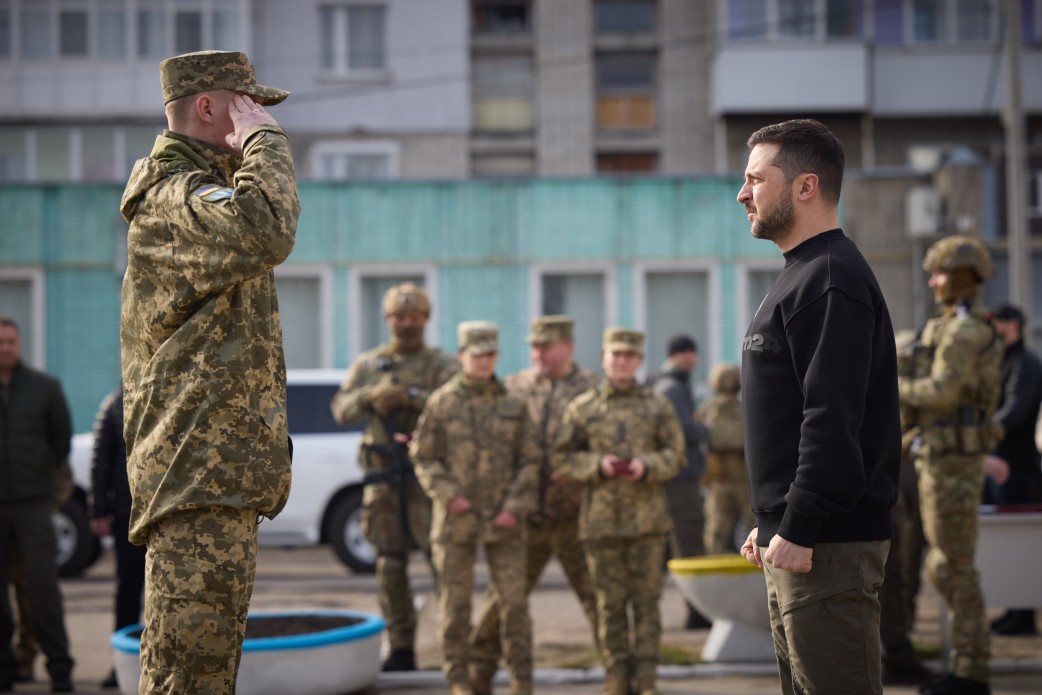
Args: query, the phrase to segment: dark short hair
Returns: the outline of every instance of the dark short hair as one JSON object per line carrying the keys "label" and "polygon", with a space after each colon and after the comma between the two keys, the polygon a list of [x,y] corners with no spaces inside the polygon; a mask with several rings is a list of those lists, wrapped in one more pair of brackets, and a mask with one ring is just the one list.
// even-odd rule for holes
{"label": "dark short hair", "polygon": [[697,352],[698,348],[696,343],[692,337],[682,334],[678,334],[669,339],[667,349],[667,356],[672,356],[677,353],[691,351]]}
{"label": "dark short hair", "polygon": [[16,332],[20,334],[20,330],[17,322],[13,319],[4,315],[0,315],[0,326],[8,327],[13,328]]}
{"label": "dark short hair", "polygon": [[992,312],[993,319],[1002,320],[1015,321],[1022,329],[1025,324],[1025,316],[1022,310],[1014,305],[1006,303],[999,306]]}
{"label": "dark short hair", "polygon": [[747,142],[749,150],[759,144],[777,144],[779,148],[773,164],[781,169],[789,181],[804,173],[812,173],[817,175],[823,199],[838,205],[842,186],[845,158],[842,144],[826,126],[814,119],[795,119],[760,128],[750,136]]}

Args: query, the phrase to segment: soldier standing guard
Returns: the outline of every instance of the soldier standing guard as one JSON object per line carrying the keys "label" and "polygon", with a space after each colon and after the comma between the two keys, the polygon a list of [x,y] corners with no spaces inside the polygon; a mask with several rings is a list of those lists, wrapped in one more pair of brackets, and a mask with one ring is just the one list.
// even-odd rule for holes
{"label": "soldier standing guard", "polygon": [[928,250],[922,267],[931,274],[929,280],[941,315],[926,322],[908,373],[899,375],[899,398],[915,429],[912,452],[918,477],[924,530],[928,543],[927,572],[948,605],[951,616],[952,646],[951,673],[919,690],[928,695],[972,695],[989,692],[989,629],[974,556],[977,538],[978,512],[983,486],[983,458],[1001,439],[1001,427],[991,423],[1000,395],[1000,364],[1004,349],[978,296],[981,286],[995,271],[989,253],[979,240],[966,236],[951,236],[937,242]]}
{"label": "soldier standing guard", "polygon": [[468,641],[476,554],[479,543],[484,547],[492,585],[499,598],[500,635],[511,679],[511,695],[530,695],[532,691],[531,629],[526,590],[526,517],[534,505],[539,466],[539,454],[525,400],[509,393],[493,375],[498,355],[498,330],[495,324],[482,321],[461,322],[458,329],[462,373],[435,392],[428,401],[411,447],[418,480],[434,502],[431,538],[435,566],[442,580],[440,594],[440,633],[444,657],[443,668],[451,695],[473,695],[468,673]]}
{"label": "soldier standing guard", "polygon": [[141,641],[141,694],[223,695],[234,693],[256,565],[258,517],[274,517],[285,505],[290,489],[291,468],[286,410],[286,376],[274,270],[292,251],[300,208],[290,147],[286,134],[264,107],[284,101],[288,92],[257,84],[253,68],[244,52],[202,51],[169,58],[159,68],[169,129],[157,138],[150,155],[134,164],[119,211],[130,224],[121,311],[121,349],[129,480],[133,499],[129,537],[134,544],[147,544],[145,626]]}
{"label": "soldier standing guard", "polygon": [[[568,316],[550,315],[533,319],[528,339],[533,366],[505,379],[506,389],[527,401],[530,415],[536,426],[535,436],[542,454],[535,510],[528,518],[526,592],[531,592],[550,559],[556,555],[573,590],[579,599],[596,639],[597,625],[596,599],[578,532],[578,518],[582,486],[574,482],[560,480],[552,474],[549,456],[566,406],[576,396],[596,386],[600,377],[574,364],[573,320]],[[499,597],[490,585],[471,639],[471,680],[477,695],[489,694],[500,654]]]}
{"label": "soldier standing guard", "polygon": [[[382,309],[391,334],[391,342],[359,355],[330,405],[334,418],[344,426],[367,418],[359,455],[360,466],[365,473],[387,472],[393,464],[388,455],[395,434],[411,434],[430,394],[449,379],[458,369],[458,361],[439,349],[424,346],[424,329],[430,316],[431,305],[426,291],[412,283],[405,283],[388,289],[383,299]],[[416,669],[414,646],[417,618],[407,572],[410,551],[420,549],[429,557],[430,502],[409,471],[403,471],[397,483],[383,482],[367,485],[363,494],[363,525],[366,536],[377,551],[376,570],[382,613],[387,625],[390,653],[382,667],[384,671],[408,671]],[[408,499],[405,514],[400,509],[400,499]],[[406,484],[404,493],[395,486]]]}
{"label": "soldier standing guard", "polygon": [[[596,592],[599,624],[597,629],[607,672],[603,688],[605,695],[630,695],[632,682],[638,695],[654,695],[661,630],[659,608],[666,542],[672,524],[662,484],[676,476],[684,465],[684,436],[671,403],[639,385],[634,376],[643,361],[644,334],[623,328],[609,328],[604,332],[602,362],[606,377],[600,386],[577,397],[567,407],[554,447],[551,464],[560,478],[584,483],[579,529]],[[632,649],[628,609],[633,612]]]}
{"label": "soldier standing guard", "polygon": [[744,454],[744,428],[741,402],[738,397],[740,386],[739,368],[732,364],[717,364],[709,373],[709,385],[713,392],[698,408],[695,416],[708,428],[708,448],[706,473],[703,480],[706,491],[704,543],[708,554],[720,554],[734,551],[733,531],[736,519],[741,519],[749,529],[756,523],[750,511],[749,487]]}

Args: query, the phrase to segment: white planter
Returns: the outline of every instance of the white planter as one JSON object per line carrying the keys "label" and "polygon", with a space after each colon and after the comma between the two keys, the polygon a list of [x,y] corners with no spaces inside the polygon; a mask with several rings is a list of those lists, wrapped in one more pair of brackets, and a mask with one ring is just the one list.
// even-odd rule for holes
{"label": "white planter", "polygon": [[[379,616],[353,611],[292,611],[294,612],[250,614],[250,620],[268,618],[310,615],[355,618],[362,622],[338,629],[289,636],[244,640],[236,691],[248,695],[338,695],[368,688],[375,682],[380,668],[380,641],[384,623]],[[123,695],[137,695],[140,676],[140,640],[128,635],[140,631],[143,626],[135,625],[118,630],[110,639],[120,690]]]}

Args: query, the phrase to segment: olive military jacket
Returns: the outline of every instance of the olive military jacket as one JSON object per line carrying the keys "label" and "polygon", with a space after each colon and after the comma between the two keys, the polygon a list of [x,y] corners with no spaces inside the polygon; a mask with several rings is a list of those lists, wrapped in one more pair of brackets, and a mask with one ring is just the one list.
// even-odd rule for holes
{"label": "olive military jacket", "polygon": [[[673,529],[662,485],[677,476],[685,464],[683,432],[674,409],[669,401],[636,384],[625,388],[613,387],[606,379],[595,389],[585,392],[568,405],[556,440],[551,460],[554,470],[560,477],[585,483],[579,527],[580,539],[629,538],[652,534],[667,534]],[[604,478],[600,471],[600,459],[609,453],[624,459],[640,458],[646,466],[646,475],[642,480],[632,481],[622,478]]]}
{"label": "olive military jacket", "polygon": [[389,444],[389,440],[384,423],[372,408],[369,397],[374,387],[383,381],[392,379],[408,390],[411,396],[411,405],[396,416],[395,432],[409,434],[415,428],[419,416],[432,392],[445,383],[459,368],[459,362],[454,357],[437,348],[425,347],[414,354],[400,354],[388,343],[361,354],[350,367],[340,388],[331,403],[331,412],[338,423],[346,426],[367,418],[359,454],[359,463],[364,472],[385,469],[389,463],[370,447]]}
{"label": "olive military jacket", "polygon": [[[527,515],[533,510],[539,467],[539,452],[533,433],[534,427],[524,400],[509,393],[498,380],[478,384],[459,373],[429,397],[410,447],[418,481],[433,502],[432,542],[451,543],[498,542],[522,531]],[[504,529],[493,526],[493,520],[502,511],[510,511],[521,522],[516,529]],[[448,504],[460,494],[468,499],[472,510],[456,515],[448,515]]]}
{"label": "olive military jacket", "polygon": [[565,519],[575,520],[579,514],[582,485],[573,481],[553,480],[550,459],[551,450],[561,423],[566,406],[578,395],[596,386],[599,381],[598,376],[573,364],[568,374],[557,381],[540,374],[537,368],[529,368],[507,377],[504,381],[506,388],[527,401],[530,415],[536,428],[534,433],[541,454],[536,506],[534,521]]}
{"label": "olive military jacket", "polygon": [[265,125],[251,129],[244,140],[243,157],[169,130],[158,138],[150,156],[136,163],[122,198],[121,212],[130,225],[121,312],[121,344],[129,479],[133,495],[130,537],[133,542],[145,543],[150,525],[174,512],[208,505],[250,509],[272,518],[286,504],[291,478],[286,408],[285,366],[273,268],[285,260],[293,248],[300,209],[289,143],[281,128]]}

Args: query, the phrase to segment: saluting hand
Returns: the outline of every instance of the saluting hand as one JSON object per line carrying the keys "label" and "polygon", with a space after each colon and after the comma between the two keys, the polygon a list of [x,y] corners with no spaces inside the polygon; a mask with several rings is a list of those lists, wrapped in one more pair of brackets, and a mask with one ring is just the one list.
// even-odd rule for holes
{"label": "saluting hand", "polygon": [[262,105],[254,101],[250,97],[240,94],[235,94],[229,102],[228,109],[230,117],[234,126],[234,131],[226,136],[226,141],[231,149],[237,153],[242,154],[243,141],[250,129],[259,125],[277,125],[277,121],[266,111]]}

